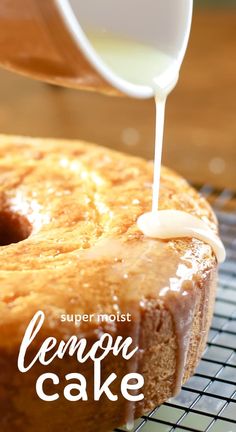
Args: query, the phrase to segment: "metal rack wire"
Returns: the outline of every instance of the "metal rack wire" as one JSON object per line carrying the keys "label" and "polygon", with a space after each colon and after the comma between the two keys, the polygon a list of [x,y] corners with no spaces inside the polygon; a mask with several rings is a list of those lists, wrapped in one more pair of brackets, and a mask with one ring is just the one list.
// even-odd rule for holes
{"label": "metal rack wire", "polygon": [[[200,189],[201,194],[205,196],[212,204],[219,219],[221,235],[227,250],[227,259],[220,269],[220,277],[213,321],[209,334],[207,347],[194,376],[183,386],[180,394],[136,421],[132,432],[181,432],[185,431],[192,432],[236,432],[236,194],[229,190],[217,191],[206,185]],[[122,428],[114,431],[123,432],[127,430]]]}

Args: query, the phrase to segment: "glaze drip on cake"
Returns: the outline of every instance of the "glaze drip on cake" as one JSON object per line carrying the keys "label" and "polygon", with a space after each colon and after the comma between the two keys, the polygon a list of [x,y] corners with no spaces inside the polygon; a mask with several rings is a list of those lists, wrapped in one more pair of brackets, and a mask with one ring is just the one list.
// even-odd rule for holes
{"label": "glaze drip on cake", "polygon": [[[81,251],[80,255],[80,259],[84,260],[106,260],[108,252],[113,262],[109,271],[109,278],[112,285],[117,277],[123,281],[122,283],[127,296],[126,300],[129,305],[129,312],[132,311],[132,320],[133,324],[130,328],[130,334],[133,339],[134,345],[139,347],[139,351],[130,362],[128,372],[139,372],[138,368],[142,357],[143,349],[143,344],[140,325],[142,322],[142,316],[146,306],[144,301],[136,303],[137,291],[141,293],[144,289],[145,277],[139,274],[140,267],[144,273],[151,273],[153,265],[158,265],[158,257],[153,261],[153,254],[156,248],[156,240],[145,238],[137,246],[128,241],[125,245],[118,240],[108,238],[99,241],[94,247],[87,251]],[[176,275],[169,279],[163,274],[163,287],[159,289],[159,299],[165,301],[171,314],[175,330],[177,346],[176,368],[174,380],[174,395],[178,394],[181,388],[183,382],[193,322],[194,313],[196,306],[197,298],[196,294],[198,281],[196,277],[196,267],[189,264],[189,260],[186,254],[181,263],[176,266]],[[130,402],[126,402],[126,406],[128,423],[132,425],[132,421],[135,417],[135,405]],[[117,297],[113,299],[116,301],[115,310],[122,310],[122,305],[117,303]],[[163,253],[165,249],[165,245],[163,244]],[[204,325],[202,330],[204,333]],[[186,277],[188,281],[186,284]]]}
{"label": "glaze drip on cake", "polygon": [[141,231],[146,235],[150,237],[162,239],[168,239],[180,237],[194,237],[211,245],[219,263],[225,260],[225,249],[219,237],[204,222],[193,216],[173,210],[166,213],[159,213],[159,198],[162,154],[165,114],[166,99],[177,83],[179,75],[179,65],[175,59],[151,46],[146,45],[130,40],[118,37],[108,33],[98,33],[90,32],[88,35],[90,41],[103,60],[120,78],[132,83],[151,87],[155,91],[156,115],[156,128],[153,187],[152,212],[141,216],[138,221],[138,225]]}
{"label": "glaze drip on cake", "polygon": [[213,232],[205,222],[197,217],[185,212],[177,210],[161,210],[157,212],[146,213],[139,217],[138,221],[138,225],[141,231],[148,237],[157,238],[165,240],[184,237],[196,238],[209,244],[213,250],[219,263],[223,262],[225,259],[225,249],[218,235]]}

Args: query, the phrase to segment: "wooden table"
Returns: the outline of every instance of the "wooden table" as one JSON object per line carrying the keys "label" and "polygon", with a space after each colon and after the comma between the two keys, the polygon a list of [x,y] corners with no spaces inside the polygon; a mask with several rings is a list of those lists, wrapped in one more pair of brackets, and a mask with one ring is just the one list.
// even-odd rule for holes
{"label": "wooden table", "polygon": [[[178,171],[186,177],[198,183],[210,183],[218,187],[228,187],[236,189],[236,57],[235,49],[236,37],[236,9],[213,11],[203,10],[195,14],[190,44],[182,70],[181,79],[177,88],[170,97],[167,106],[167,113],[164,154],[164,163]],[[152,100],[142,101],[125,98],[110,98],[106,96],[63,89],[47,85],[14,75],[5,71],[0,71],[0,133],[85,139],[130,153],[152,158],[154,135],[154,105]]]}

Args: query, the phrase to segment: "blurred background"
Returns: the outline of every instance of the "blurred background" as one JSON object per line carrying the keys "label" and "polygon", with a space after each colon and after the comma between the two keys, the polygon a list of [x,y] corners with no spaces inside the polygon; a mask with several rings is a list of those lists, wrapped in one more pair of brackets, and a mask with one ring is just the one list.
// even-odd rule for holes
{"label": "blurred background", "polygon": [[[176,89],[169,98],[167,109],[164,152],[163,159],[164,163],[177,171],[193,182],[199,184],[208,183],[219,188],[226,187],[236,189],[236,16],[236,0],[197,0],[195,4],[195,10],[191,38],[186,58],[184,62],[179,83]],[[32,136],[80,139],[92,142],[149,159],[153,159],[154,137],[154,100],[143,101],[126,98],[113,98],[102,95],[59,88],[21,77],[0,69],[0,133],[28,135]]]}

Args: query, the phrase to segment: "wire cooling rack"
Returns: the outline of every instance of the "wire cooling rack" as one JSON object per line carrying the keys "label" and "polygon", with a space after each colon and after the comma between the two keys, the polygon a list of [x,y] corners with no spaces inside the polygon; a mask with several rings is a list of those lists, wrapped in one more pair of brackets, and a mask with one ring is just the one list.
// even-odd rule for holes
{"label": "wire cooling rack", "polygon": [[[209,186],[205,186],[200,189],[201,194],[207,198],[213,206],[220,222],[221,235],[227,250],[227,261],[220,266],[220,277],[213,321],[209,334],[207,347],[194,376],[183,386],[180,394],[136,421],[132,432],[181,432],[185,431],[192,432],[236,432],[236,194],[229,190],[217,191]],[[115,432],[126,432],[125,428],[117,428]]]}

